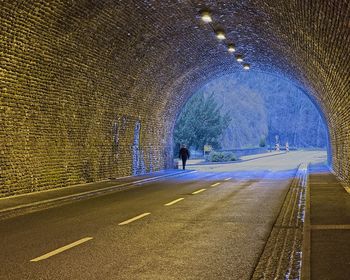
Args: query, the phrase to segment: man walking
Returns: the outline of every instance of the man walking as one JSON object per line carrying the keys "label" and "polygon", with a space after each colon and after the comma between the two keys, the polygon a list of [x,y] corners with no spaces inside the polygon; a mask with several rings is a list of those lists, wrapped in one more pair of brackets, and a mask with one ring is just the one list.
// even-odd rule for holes
{"label": "man walking", "polygon": [[190,157],[190,154],[188,150],[185,145],[182,145],[182,146],[179,152],[179,158],[183,160],[182,161],[183,170],[185,170],[185,167],[187,159]]}

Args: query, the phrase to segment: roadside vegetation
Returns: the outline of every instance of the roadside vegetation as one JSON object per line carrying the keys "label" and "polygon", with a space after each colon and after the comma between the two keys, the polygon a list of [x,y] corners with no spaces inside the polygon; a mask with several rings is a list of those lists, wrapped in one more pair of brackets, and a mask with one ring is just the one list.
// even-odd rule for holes
{"label": "roadside vegetation", "polygon": [[209,95],[197,94],[192,97],[185,105],[176,123],[174,133],[174,141],[176,144],[175,151],[178,151],[181,144],[184,144],[197,151],[203,151],[204,145],[209,145],[216,149],[221,149],[221,138],[224,132],[228,127],[231,121],[229,113],[223,113],[223,105],[219,106],[213,94]]}
{"label": "roadside vegetation", "polygon": [[237,159],[236,155],[234,153],[230,152],[217,152],[213,151],[208,154],[210,155],[205,156],[205,160],[211,162],[225,162],[236,161]]}

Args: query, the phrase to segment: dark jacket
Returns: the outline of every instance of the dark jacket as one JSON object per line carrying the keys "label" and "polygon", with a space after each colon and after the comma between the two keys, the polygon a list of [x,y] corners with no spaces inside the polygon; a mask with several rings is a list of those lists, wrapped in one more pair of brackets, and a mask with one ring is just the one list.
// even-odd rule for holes
{"label": "dark jacket", "polygon": [[179,158],[189,159],[188,158],[190,157],[190,154],[187,148],[182,147],[179,152]]}

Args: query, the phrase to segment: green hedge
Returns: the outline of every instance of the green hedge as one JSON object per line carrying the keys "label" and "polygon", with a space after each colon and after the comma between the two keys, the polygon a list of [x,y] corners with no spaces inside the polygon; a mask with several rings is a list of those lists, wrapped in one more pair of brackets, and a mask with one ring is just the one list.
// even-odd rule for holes
{"label": "green hedge", "polygon": [[237,158],[234,153],[230,152],[212,152],[206,157],[206,161],[213,162],[221,162],[236,161],[237,159]]}

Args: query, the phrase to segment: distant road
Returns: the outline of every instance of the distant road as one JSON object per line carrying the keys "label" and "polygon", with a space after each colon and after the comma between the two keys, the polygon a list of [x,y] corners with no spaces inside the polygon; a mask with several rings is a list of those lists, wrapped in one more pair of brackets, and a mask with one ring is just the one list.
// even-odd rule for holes
{"label": "distant road", "polygon": [[221,172],[246,171],[254,170],[255,171],[277,171],[288,170],[293,168],[303,162],[310,162],[317,163],[326,162],[327,158],[327,151],[292,151],[287,153],[285,152],[280,152],[278,153],[274,152],[247,156],[241,157],[242,161],[238,162],[234,162],[231,164],[215,164],[217,163],[203,165],[197,164],[199,165],[193,164],[189,165],[187,169],[192,169],[200,171],[209,172]]}

